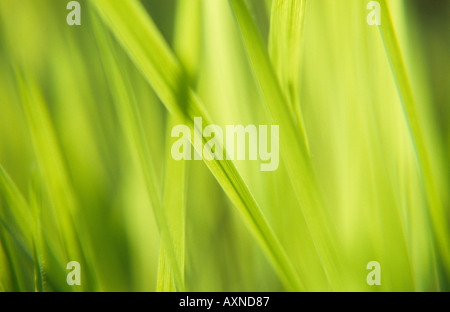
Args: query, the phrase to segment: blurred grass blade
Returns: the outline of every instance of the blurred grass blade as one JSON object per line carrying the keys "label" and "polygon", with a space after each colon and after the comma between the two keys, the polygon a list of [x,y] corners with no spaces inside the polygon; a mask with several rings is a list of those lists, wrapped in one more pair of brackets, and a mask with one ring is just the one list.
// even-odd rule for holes
{"label": "blurred grass blade", "polygon": [[41,211],[42,202],[39,177],[36,172],[32,177],[29,187],[30,209],[33,216],[34,224],[32,224],[31,228],[33,232],[33,247],[34,263],[35,291],[40,292],[45,291],[45,286],[46,280],[45,276],[44,259],[43,249],[44,249],[42,237],[42,224],[41,222],[42,210]]}
{"label": "blurred grass blade", "polygon": [[[74,258],[83,266],[86,260],[81,247],[79,234],[88,234],[84,230],[76,231],[82,228],[82,224],[80,219],[74,220],[74,216],[77,212],[78,206],[75,194],[70,183],[55,131],[45,104],[44,99],[36,82],[31,76],[22,77],[19,73],[17,77],[23,104],[34,148],[45,186],[48,193],[52,208],[49,212],[53,215],[56,221],[55,225],[61,238],[63,243],[61,244],[55,239],[50,242],[54,245],[52,250],[64,270],[66,264]],[[95,289],[94,280],[90,286]],[[76,290],[80,290],[84,287],[83,284]],[[16,72],[21,73],[20,69]],[[85,242],[84,246],[88,247]]]}
{"label": "blurred grass blade", "polygon": [[2,220],[2,226],[7,227],[7,230],[11,232],[12,237],[17,241],[20,246],[29,256],[31,255],[32,235],[30,228],[31,222],[31,217],[28,204],[14,183],[1,165],[0,166],[0,193],[10,209],[3,209],[0,213],[0,217]]}
{"label": "blurred grass blade", "polygon": [[201,60],[203,31],[202,26],[202,2],[197,0],[178,0],[178,4],[176,12],[175,29],[173,46],[175,54],[185,71],[192,86],[196,82],[198,73],[199,64]]}
{"label": "blurred grass blade", "polygon": [[318,182],[310,159],[305,135],[298,131],[299,126],[295,118],[295,112],[288,104],[276,76],[267,51],[245,1],[239,0],[230,0],[242,37],[255,77],[260,86],[263,97],[272,118],[274,124],[280,125],[280,153],[287,166],[290,178],[315,245],[322,265],[331,285],[338,280],[338,276],[331,276],[332,273],[338,274],[338,270],[333,268],[337,265],[334,241],[336,236],[332,221],[326,216]]}
{"label": "blurred grass blade", "polygon": [[108,38],[109,34],[104,31],[94,17],[94,26],[105,71],[117,109],[119,118],[122,126],[131,144],[131,149],[138,161],[143,173],[149,197],[151,201],[154,213],[161,233],[161,237],[165,237],[163,247],[173,270],[177,288],[182,292],[185,288],[184,281],[181,273],[181,269],[177,264],[175,253],[175,245],[171,237],[167,217],[161,202],[161,192],[158,187],[158,183],[155,171],[145,138],[143,127],[139,116],[137,104],[128,90],[132,89],[130,84],[126,77],[124,70],[119,68],[117,60],[113,52],[113,47]]}
{"label": "blurred grass blade", "polygon": [[[182,279],[184,281],[185,245],[185,215],[186,203],[185,205],[186,163],[184,160],[176,161],[172,158],[170,152],[167,152],[164,196],[164,207],[167,217],[175,251],[176,261],[176,266],[181,269]],[[173,281],[172,270],[165,251],[167,248],[162,247],[166,242],[166,238],[162,235],[158,267],[157,290],[162,292],[177,291]],[[173,139],[170,134],[172,127],[181,123],[169,115],[168,119],[167,146],[170,148]]]}
{"label": "blurred grass blade", "polygon": [[[172,128],[178,124],[183,124],[185,120],[178,120],[174,117],[168,114],[166,120],[167,120],[166,135],[166,150],[164,196],[164,207],[169,221],[171,234],[174,241],[175,251],[177,263],[181,270],[182,277],[184,280],[185,250],[185,226],[186,204],[186,163],[184,160],[176,161],[171,157],[170,149],[174,140],[170,134]],[[200,1],[180,0],[177,7],[176,15],[174,41],[174,50],[187,73],[189,81],[193,84],[197,79],[196,72],[200,58],[201,34],[202,35],[200,10],[201,6]],[[162,237],[158,264],[157,291],[164,292],[169,292],[176,291],[172,270],[167,259],[167,255],[163,246],[166,242],[164,237]]]}
{"label": "blurred grass blade", "polygon": [[[188,84],[189,79],[176,58],[141,5],[136,0],[124,2],[101,0],[92,2],[97,8],[106,23],[111,29],[132,59],[156,92],[169,111],[178,118],[186,120],[186,124],[197,137],[205,144],[207,140],[202,137],[202,129],[194,129],[194,117],[202,117],[204,127],[211,123],[198,98]],[[243,215],[246,222],[252,230],[272,261],[282,280],[288,289],[298,290],[303,288],[297,274],[285,252],[268,224],[256,202],[233,163],[227,160],[221,161],[208,161],[204,160],[208,167],[233,203]]]}
{"label": "blurred grass blade", "polygon": [[425,185],[432,223],[439,249],[445,261],[443,262],[447,272],[450,272],[450,246],[449,241],[450,233],[448,227],[448,215],[445,211],[438,193],[426,141],[420,120],[411,84],[406,67],[402,52],[393,23],[388,1],[381,0],[381,15],[383,18],[380,28],[380,32],[384,42],[387,56],[389,60],[406,118],[417,157]]}
{"label": "blurred grass blade", "polygon": [[33,262],[32,251],[32,234],[30,229],[31,219],[28,204],[14,183],[0,164],[0,198],[5,200],[6,207],[0,201],[0,243],[5,250],[8,261],[11,268],[10,277],[12,281],[16,283],[17,288],[30,291],[28,280],[30,280],[28,272]]}
{"label": "blurred grass blade", "polygon": [[302,70],[301,72],[302,51],[304,47],[304,31],[306,20],[306,12],[307,0],[274,0],[272,7],[269,42],[269,53],[284,95],[285,95],[289,106],[295,113],[300,132],[309,152],[309,147],[300,104],[301,82]]}

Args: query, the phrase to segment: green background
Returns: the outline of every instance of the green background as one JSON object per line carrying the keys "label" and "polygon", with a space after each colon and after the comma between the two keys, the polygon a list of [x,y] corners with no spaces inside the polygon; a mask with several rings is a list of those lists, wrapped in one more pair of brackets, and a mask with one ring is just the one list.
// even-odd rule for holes
{"label": "green background", "polygon": [[[81,26],[67,26],[67,0],[0,0],[0,291],[287,291],[450,291],[450,127],[450,61],[450,2],[445,0],[383,0],[381,4],[381,27],[367,25],[367,1],[357,0],[128,0],[81,1]],[[193,161],[177,162],[171,158],[171,128],[178,123],[192,126],[193,117],[204,117],[204,124],[233,125],[280,125],[280,168],[273,172],[261,172],[259,161]],[[377,260],[381,266],[381,286],[368,286],[366,263]],[[81,263],[81,286],[69,286],[66,282],[68,261]]]}

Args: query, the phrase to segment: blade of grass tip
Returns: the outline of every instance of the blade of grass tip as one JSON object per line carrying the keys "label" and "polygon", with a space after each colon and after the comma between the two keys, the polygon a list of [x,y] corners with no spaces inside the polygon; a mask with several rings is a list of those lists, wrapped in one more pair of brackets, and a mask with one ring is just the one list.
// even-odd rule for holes
{"label": "blade of grass tip", "polygon": [[184,291],[185,287],[180,268],[177,264],[175,253],[175,246],[169,228],[167,216],[163,208],[161,201],[161,193],[159,189],[155,171],[146,141],[142,124],[139,115],[137,104],[134,98],[128,90],[132,90],[131,83],[126,78],[125,71],[120,69],[116,57],[112,51],[114,51],[113,47],[108,37],[109,35],[106,31],[102,29],[95,16],[92,17],[94,28],[105,71],[106,77],[109,83],[120,121],[130,143],[132,150],[135,155],[142,170],[148,193],[161,235],[164,239],[164,244],[162,244],[169,261],[172,266],[177,289]]}
{"label": "blade of grass tip", "polygon": [[[200,147],[193,146],[201,153],[206,140],[202,135],[202,129],[196,129],[194,122],[194,117],[203,117],[203,128],[211,123],[197,96],[187,83],[187,79],[183,69],[141,4],[134,0],[124,2],[99,0],[92,1],[105,22],[110,28],[143,75],[153,88],[170,113],[178,118],[186,120],[186,124],[202,143]],[[245,221],[268,256],[286,287],[291,290],[300,290],[304,288],[290,260],[267,222],[254,198],[238,172],[233,162],[228,160],[220,161],[216,160],[208,161],[204,159],[205,163],[232,202],[244,217]],[[204,155],[209,156],[213,159],[213,155]]]}
{"label": "blade of grass tip", "polygon": [[[185,239],[185,201],[186,163],[184,160],[176,161],[172,158],[170,152],[168,152],[166,162],[165,184],[164,197],[164,208],[170,222],[170,229],[175,248],[175,253],[178,267],[181,268],[182,279],[184,280]],[[176,290],[173,283],[172,270],[166,258],[165,248],[160,248],[157,287],[157,291],[162,291],[167,292]],[[172,147],[173,139],[170,135],[170,131],[175,125],[180,124],[180,121],[168,115],[168,134],[167,147]],[[161,244],[166,244],[164,235],[161,240]]]}
{"label": "blade of grass tip", "polygon": [[309,146],[300,105],[301,68],[302,52],[304,45],[304,30],[306,22],[306,12],[307,0],[274,0],[271,15],[269,42],[269,53],[273,64],[276,70],[279,82],[283,92],[286,96],[290,109],[294,111],[296,116],[299,129],[309,154]]}
{"label": "blade of grass tip", "polygon": [[442,254],[447,272],[450,272],[450,245],[448,239],[450,235],[445,218],[446,214],[437,190],[430,158],[428,152],[427,145],[420,121],[411,84],[409,78],[402,52],[394,26],[388,2],[385,0],[381,0],[381,10],[382,22],[379,27],[380,33],[384,43],[387,57],[389,60],[404,112],[406,121],[409,128],[412,140],[425,186],[432,221],[439,249]]}
{"label": "blade of grass tip", "polygon": [[236,19],[248,57],[256,79],[260,87],[264,101],[270,113],[273,123],[280,125],[280,152],[286,166],[304,217],[324,270],[328,278],[330,286],[339,281],[339,276],[337,251],[334,244],[337,236],[332,220],[328,220],[324,210],[324,205],[318,181],[309,156],[307,145],[302,135],[298,135],[298,125],[292,111],[287,103],[273,69],[267,52],[258,30],[253,20],[245,1],[239,0],[229,0]]}

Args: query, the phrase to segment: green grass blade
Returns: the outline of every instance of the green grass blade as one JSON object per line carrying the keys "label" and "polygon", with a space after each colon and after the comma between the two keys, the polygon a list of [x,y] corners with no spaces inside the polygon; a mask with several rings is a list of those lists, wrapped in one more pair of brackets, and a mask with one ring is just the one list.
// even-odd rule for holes
{"label": "green grass blade", "polygon": [[94,17],[94,25],[105,71],[111,87],[111,91],[117,108],[120,121],[131,145],[132,150],[142,169],[147,189],[152,205],[153,209],[162,237],[165,237],[163,245],[174,273],[177,287],[181,291],[185,289],[184,281],[181,274],[181,270],[176,261],[175,250],[175,246],[170,233],[167,217],[161,202],[161,192],[158,187],[158,183],[155,171],[145,138],[143,127],[139,115],[137,105],[133,97],[130,93],[131,87],[123,72],[118,65],[117,59],[112,52],[113,48],[107,37],[108,35],[101,27]]}
{"label": "green grass blade", "polygon": [[30,278],[28,272],[33,262],[32,249],[32,233],[30,229],[31,217],[28,204],[17,187],[1,165],[0,166],[0,197],[5,200],[5,205],[0,204],[0,242],[4,249],[11,268],[11,280],[15,283],[14,287],[18,290],[30,290],[29,285]]}
{"label": "green grass blade", "polygon": [[269,53],[284,95],[290,107],[295,113],[300,132],[309,150],[307,137],[300,105],[301,82],[302,70],[301,72],[302,51],[304,47],[304,31],[306,20],[306,14],[307,0],[275,0],[273,3],[271,17],[271,25],[269,41]]}
{"label": "green grass blade", "polygon": [[30,228],[31,224],[31,217],[27,201],[24,198],[12,180],[0,164],[0,193],[3,199],[5,199],[9,207],[12,207],[12,209],[2,211],[0,215],[5,224],[12,233],[14,238],[18,240],[23,250],[29,255],[31,255],[32,235]]}
{"label": "green grass blade", "polygon": [[[87,234],[85,231],[81,230],[83,225],[80,219],[75,220],[74,216],[79,208],[75,194],[72,188],[61,152],[58,140],[44,99],[36,81],[30,76],[23,77],[19,73],[17,78],[21,93],[23,106],[27,117],[28,125],[39,166],[39,169],[42,173],[42,180],[49,195],[51,209],[47,212],[53,215],[57,233],[61,238],[61,242],[54,238],[48,243],[53,244],[52,250],[59,262],[62,270],[65,270],[65,266],[69,261],[76,260],[84,267],[86,259],[80,243],[83,239],[79,237],[80,233]],[[83,290],[84,284],[73,290]],[[90,286],[95,290],[94,280]],[[82,247],[88,248],[86,241]]]}
{"label": "green grass blade", "polygon": [[[170,230],[174,241],[175,251],[177,264],[181,270],[182,277],[184,280],[185,243],[186,187],[186,164],[184,160],[178,161],[174,161],[169,150],[175,140],[170,135],[172,128],[178,124],[182,124],[184,120],[178,120],[170,115],[167,116],[166,151],[165,180],[164,193],[164,206],[170,226]],[[192,83],[197,80],[196,71],[200,59],[201,33],[201,24],[200,11],[201,5],[200,1],[179,0],[176,15],[174,41],[174,50],[187,73],[189,81]],[[160,247],[157,282],[157,291],[164,292],[168,292],[177,291],[174,283],[173,274],[164,248]],[[160,245],[166,244],[164,237],[162,237]]]}
{"label": "green grass blade", "polygon": [[317,250],[318,255],[331,284],[338,280],[338,276],[331,276],[330,272],[338,275],[338,270],[333,269],[336,265],[336,251],[334,247],[335,231],[332,224],[326,216],[318,182],[309,155],[306,138],[301,132],[295,117],[295,112],[289,105],[283,93],[262,39],[245,2],[241,0],[230,0],[242,37],[255,77],[259,85],[266,105],[271,115],[274,124],[280,125],[280,152],[288,170],[298,200]]}
{"label": "green grass blade", "polygon": [[32,178],[29,187],[30,209],[33,216],[34,223],[31,228],[33,229],[33,243],[34,265],[35,289],[36,292],[45,292],[46,275],[44,265],[44,256],[43,249],[44,249],[42,237],[42,224],[41,220],[42,214],[42,202],[40,186],[38,176],[36,173]]}
{"label": "green grass blade", "polygon": [[[186,164],[184,160],[178,161],[173,160],[169,152],[167,152],[166,166],[164,198],[164,208],[170,225],[169,226],[175,249],[176,265],[180,269],[182,276],[184,282],[185,244],[185,204]],[[172,269],[166,255],[166,248],[160,248],[160,252],[158,269],[157,290],[162,292],[177,291],[173,282]],[[174,139],[170,136],[170,132],[173,126],[181,123],[169,116],[168,119],[168,142],[167,146],[171,146]],[[161,245],[167,244],[164,235],[161,240]]]}
{"label": "green grass blade", "polygon": [[446,220],[446,214],[437,190],[436,183],[433,171],[426,141],[420,120],[414,95],[402,52],[392,19],[389,4],[386,0],[381,0],[381,10],[382,22],[380,26],[380,30],[385,46],[387,56],[389,60],[404,111],[406,120],[408,125],[420,168],[423,176],[433,228],[436,233],[436,239],[445,264],[447,272],[450,272],[450,246],[448,242],[448,238],[450,234]]}
{"label": "green grass blade", "polygon": [[[202,117],[204,126],[211,124],[210,119],[202,107],[198,98],[188,84],[186,75],[178,61],[167,45],[155,26],[142,7],[135,1],[124,2],[100,0],[92,2],[97,8],[106,23],[116,36],[170,112],[179,118],[186,120],[187,125],[196,136],[205,144],[206,140],[201,135],[203,129],[194,129],[194,117]],[[231,161],[214,161],[205,161],[208,167],[233,203],[243,215],[245,220],[268,255],[288,289],[302,289],[303,287],[293,266],[267,222],[251,193]]]}

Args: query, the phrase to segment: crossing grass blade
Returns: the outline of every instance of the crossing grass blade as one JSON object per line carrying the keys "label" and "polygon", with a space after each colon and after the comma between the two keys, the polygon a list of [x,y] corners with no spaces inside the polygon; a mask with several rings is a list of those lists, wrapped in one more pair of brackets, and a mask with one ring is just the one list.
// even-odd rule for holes
{"label": "crossing grass blade", "polygon": [[[176,161],[172,158],[169,149],[172,145],[174,140],[171,136],[171,129],[178,124],[183,124],[185,120],[178,120],[169,114],[167,117],[166,147],[165,178],[163,202],[164,208],[168,219],[170,230],[174,243],[176,259],[176,264],[180,269],[183,281],[184,281],[185,254],[186,250],[185,244],[186,202],[186,169],[187,165],[184,160]],[[189,81],[192,83],[197,80],[196,71],[200,58],[200,53],[199,49],[201,38],[200,5],[200,1],[180,0],[176,10],[176,15],[174,41],[174,49],[177,56],[187,73]],[[157,291],[164,292],[172,292],[177,290],[174,280],[171,266],[164,247],[166,238],[162,237],[159,256],[157,283]]]}
{"label": "crossing grass blade", "polygon": [[[81,0],[81,25],[67,26],[65,17],[73,12],[49,0],[0,1],[0,50],[0,291],[295,291],[437,291],[450,289],[449,175],[450,129],[448,125],[450,94],[446,78],[450,73],[447,63],[450,1],[379,0],[379,7],[368,6],[369,1],[289,0]],[[211,155],[201,131],[212,123],[224,129],[228,125],[279,125],[281,161],[275,171],[261,172],[262,159],[227,161],[175,161],[171,156],[180,140],[171,134],[176,125],[187,125],[196,154]],[[381,266],[381,285],[371,286],[367,283],[368,261],[377,261]],[[78,261],[81,266],[81,286],[67,283],[68,261]],[[381,26],[369,22],[380,12]],[[203,119],[202,127],[193,122],[195,116]]]}
{"label": "crossing grass blade", "polygon": [[112,52],[113,48],[106,37],[110,34],[104,32],[100,24],[96,21],[96,17],[93,18],[100,50],[102,54],[106,75],[110,82],[111,90],[122,126],[129,138],[129,142],[132,142],[131,147],[135,156],[139,161],[140,166],[144,175],[146,185],[156,219],[161,232],[161,236],[164,237],[162,245],[169,259],[168,263],[173,270],[176,283],[176,288],[182,291],[185,289],[184,281],[181,273],[181,269],[176,260],[175,252],[176,244],[173,242],[171,233],[168,225],[167,212],[163,210],[163,205],[161,201],[161,192],[158,187],[158,183],[155,171],[145,138],[142,123],[139,117],[138,109],[134,99],[128,90],[131,90],[129,82],[124,76],[124,71],[119,68],[117,60]]}
{"label": "crossing grass blade", "polygon": [[[177,59],[171,51],[144,9],[135,0],[125,2],[100,0],[92,2],[114,34],[153,88],[170,113],[178,118],[186,120],[187,125],[196,136],[205,144],[205,140],[202,136],[203,129],[195,129],[194,124],[194,117],[202,117],[204,126],[212,123],[194,91],[190,88],[186,74]],[[232,202],[238,209],[273,263],[287,289],[298,290],[304,288],[292,264],[266,220],[251,193],[233,163],[227,160],[221,161],[214,160],[210,161],[204,161]]]}

